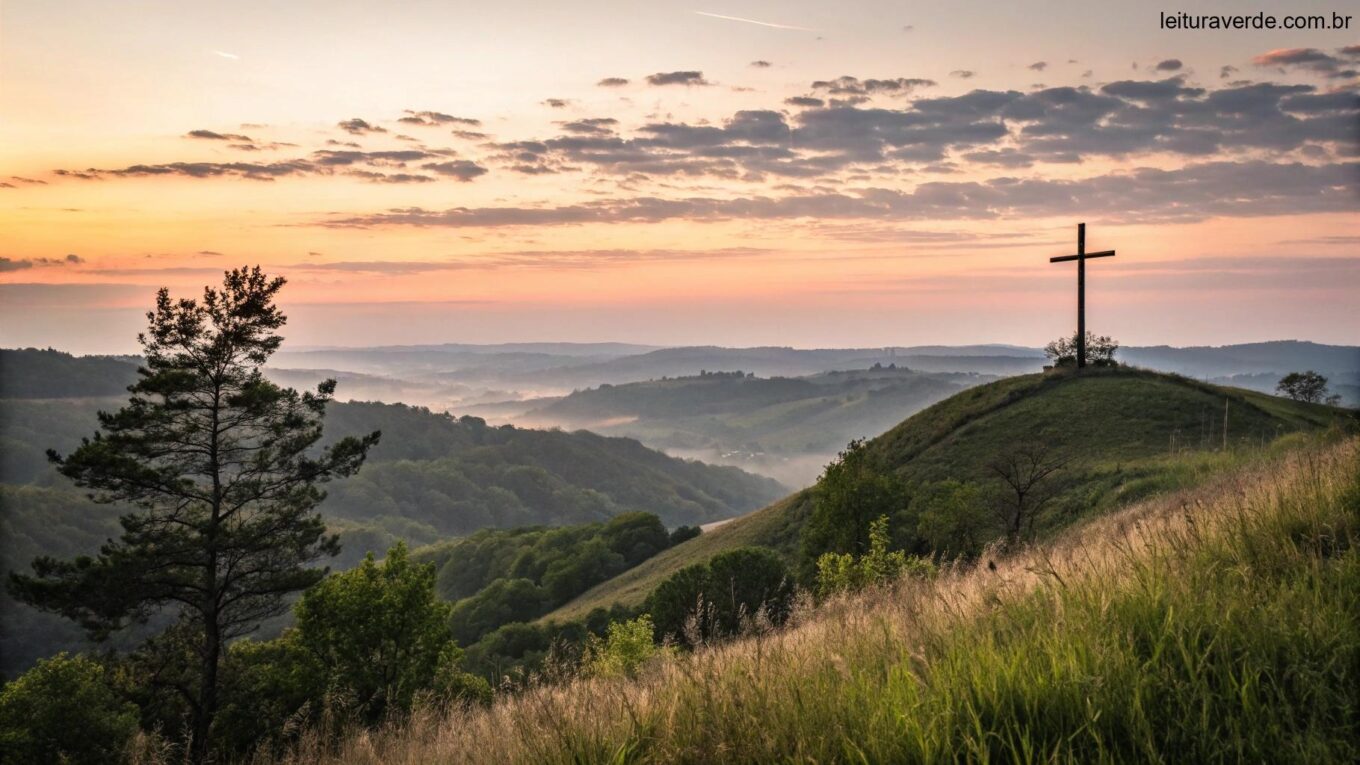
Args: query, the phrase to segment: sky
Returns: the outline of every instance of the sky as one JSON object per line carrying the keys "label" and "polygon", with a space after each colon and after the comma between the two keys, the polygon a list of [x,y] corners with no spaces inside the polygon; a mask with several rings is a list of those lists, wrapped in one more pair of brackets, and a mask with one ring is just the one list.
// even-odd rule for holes
{"label": "sky", "polygon": [[[9,0],[0,5],[0,346],[51,346],[80,353],[130,353],[157,288],[192,297],[229,267],[257,264],[290,280],[282,296],[289,346],[535,341],[581,341],[815,347],[997,342],[1037,346],[1075,327],[1074,266],[1047,260],[1074,251],[1076,222],[1088,223],[1088,248],[1118,253],[1088,265],[1088,328],[1131,345],[1199,345],[1289,338],[1360,345],[1360,13],[1339,2],[1267,2],[1250,10],[1279,15],[1356,13],[1346,30],[1169,30],[1147,3],[1040,2],[574,2],[109,2]],[[1183,2],[1178,12],[1239,13],[1232,2]]]}

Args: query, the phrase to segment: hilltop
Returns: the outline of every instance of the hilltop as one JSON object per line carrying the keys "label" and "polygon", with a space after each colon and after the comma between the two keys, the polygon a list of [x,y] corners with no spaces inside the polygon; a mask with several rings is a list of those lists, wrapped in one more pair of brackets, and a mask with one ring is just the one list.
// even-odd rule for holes
{"label": "hilltop", "polygon": [[[1048,527],[1058,528],[1077,514],[1100,512],[1165,490],[1193,484],[1232,460],[1215,452],[1223,447],[1222,413],[1227,402],[1229,451],[1259,449],[1285,434],[1322,429],[1349,418],[1345,411],[1143,370],[1116,368],[1019,376],[970,388],[919,412],[866,445],[882,467],[909,482],[992,480],[989,461],[1009,446],[1027,442],[1050,442],[1073,459],[1070,480],[1055,504],[1063,510],[1047,520]],[[811,487],[668,550],[594,588],[544,618],[570,620],[615,603],[636,607],[662,581],[679,569],[743,545],[770,546],[792,561],[797,553],[800,528],[813,509]]]}

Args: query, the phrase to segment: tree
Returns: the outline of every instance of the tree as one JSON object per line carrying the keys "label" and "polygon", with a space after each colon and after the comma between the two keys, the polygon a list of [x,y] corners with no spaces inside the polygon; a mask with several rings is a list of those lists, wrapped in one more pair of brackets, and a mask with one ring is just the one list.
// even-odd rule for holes
{"label": "tree", "polygon": [[814,574],[817,559],[825,552],[861,554],[869,549],[869,524],[880,515],[895,516],[909,505],[906,488],[897,477],[875,463],[862,439],[851,442],[826,469],[813,490],[814,509],[801,534],[801,574],[806,582]]}
{"label": "tree", "polygon": [[699,536],[703,533],[701,528],[697,526],[692,526],[680,525],[670,532],[669,540],[671,547]]}
{"label": "tree", "polygon": [[[1085,335],[1086,354],[1087,362],[1094,366],[1114,366],[1116,354],[1119,348],[1119,343],[1108,336],[1097,336],[1088,330]],[[1075,366],[1077,359],[1077,336],[1075,332],[1070,338],[1063,337],[1051,342],[1045,347],[1044,352],[1054,366]]]}
{"label": "tree", "polygon": [[301,393],[269,383],[259,370],[283,340],[276,332],[287,321],[273,302],[285,279],[270,279],[257,267],[226,272],[221,289],[205,288],[202,301],[172,298],[161,288],[146,333],[139,336],[146,357],[126,406],[116,412],[99,414],[100,431],[65,458],[49,452],[62,474],[89,491],[96,502],[129,504],[139,509],[121,517],[122,536],[103,545],[97,557],[60,561],[45,557],[33,561],[34,575],[11,575],[10,589],[19,599],[78,621],[96,640],[166,607],[177,609],[194,634],[197,668],[179,689],[191,711],[190,759],[201,763],[208,755],[210,730],[218,707],[219,672],[227,640],[251,632],[262,619],[284,612],[286,596],[318,581],[326,572],[305,565],[338,549],[315,510],[324,495],[317,485],[356,472],[380,434],[344,439],[323,450],[316,450],[326,406],[336,388],[333,380],[324,381],[315,392]]}
{"label": "tree", "polygon": [[917,533],[937,555],[946,558],[959,557],[972,558],[979,554],[988,540],[995,535],[996,521],[989,513],[987,499],[979,486],[954,480],[947,480],[923,486],[913,499],[913,509],[917,517]]}
{"label": "tree", "polygon": [[709,581],[707,564],[692,564],[677,571],[665,580],[650,593],[643,609],[651,616],[661,638],[686,639],[687,624],[693,619],[702,628],[709,620],[705,616],[711,605],[705,602]]}
{"label": "tree", "polygon": [[1293,372],[1286,375],[1279,381],[1276,390],[1293,400],[1314,403],[1322,401],[1326,395],[1328,379],[1322,375],[1312,370],[1301,372]]}
{"label": "tree", "polygon": [[644,611],[650,615],[661,637],[675,639],[692,645],[713,637],[737,634],[759,614],[773,624],[781,624],[787,619],[793,605],[794,591],[792,578],[787,566],[777,554],[766,548],[750,546],[733,549],[715,556],[707,563],[690,565],[677,571],[654,589],[645,602]]}
{"label": "tree", "polygon": [[988,467],[1001,480],[1002,488],[998,505],[998,514],[1009,543],[1015,543],[1030,535],[1036,517],[1043,508],[1057,493],[1054,476],[1067,465],[1068,459],[1056,453],[1050,444],[1038,440],[1020,444],[992,460]]}
{"label": "tree", "polygon": [[0,690],[0,763],[101,763],[119,761],[127,743],[138,728],[137,707],[117,697],[106,681],[104,667],[84,656],[61,654],[38,661],[35,666]]}
{"label": "tree", "polygon": [[434,590],[434,566],[412,563],[404,543],[398,543],[379,564],[370,553],[358,568],[331,575],[307,591],[295,607],[297,643],[320,663],[331,687],[349,690],[363,716],[375,721],[390,711],[408,711],[418,692],[432,689],[443,664],[453,664],[442,671],[450,673],[461,657],[450,631],[451,605],[440,600]]}
{"label": "tree", "polygon": [[721,634],[739,634],[749,621],[760,615],[771,624],[778,625],[785,622],[793,605],[794,588],[791,573],[781,557],[769,548],[746,546],[718,554],[709,561],[707,599],[713,603],[716,626]]}

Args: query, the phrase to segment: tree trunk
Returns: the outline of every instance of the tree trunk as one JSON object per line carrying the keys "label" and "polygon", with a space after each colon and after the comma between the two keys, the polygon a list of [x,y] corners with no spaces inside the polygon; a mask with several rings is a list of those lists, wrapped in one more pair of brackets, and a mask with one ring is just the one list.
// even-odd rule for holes
{"label": "tree trunk", "polygon": [[201,681],[198,705],[193,716],[190,749],[190,761],[196,764],[207,762],[210,750],[210,731],[217,707],[217,678],[221,647],[221,637],[215,617],[210,613],[205,616],[201,671]]}

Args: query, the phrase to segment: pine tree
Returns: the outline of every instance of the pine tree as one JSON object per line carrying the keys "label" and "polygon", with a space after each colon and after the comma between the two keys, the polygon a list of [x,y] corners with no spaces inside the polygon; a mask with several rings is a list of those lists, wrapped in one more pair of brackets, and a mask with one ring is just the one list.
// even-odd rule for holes
{"label": "pine tree", "polygon": [[273,302],[285,279],[268,277],[257,268],[227,271],[221,289],[205,288],[202,300],[171,300],[167,289],[160,290],[147,332],[139,336],[146,358],[127,405],[115,413],[99,413],[100,431],[65,458],[48,452],[62,474],[89,491],[93,500],[136,507],[121,518],[122,536],[105,544],[97,556],[60,561],[44,557],[33,561],[34,575],[11,574],[10,589],[19,599],[79,622],[95,639],[167,609],[178,611],[181,625],[188,624],[197,664],[190,683],[179,689],[190,707],[190,757],[196,763],[207,759],[212,722],[218,706],[219,673],[226,641],[252,631],[261,620],[284,612],[286,596],[316,583],[326,572],[306,564],[339,550],[315,509],[324,496],[318,484],[356,472],[380,434],[342,439],[326,449],[314,448],[321,437],[324,412],[336,384],[325,380],[313,394],[282,388],[264,379],[260,368],[282,342],[277,331],[287,320]]}

